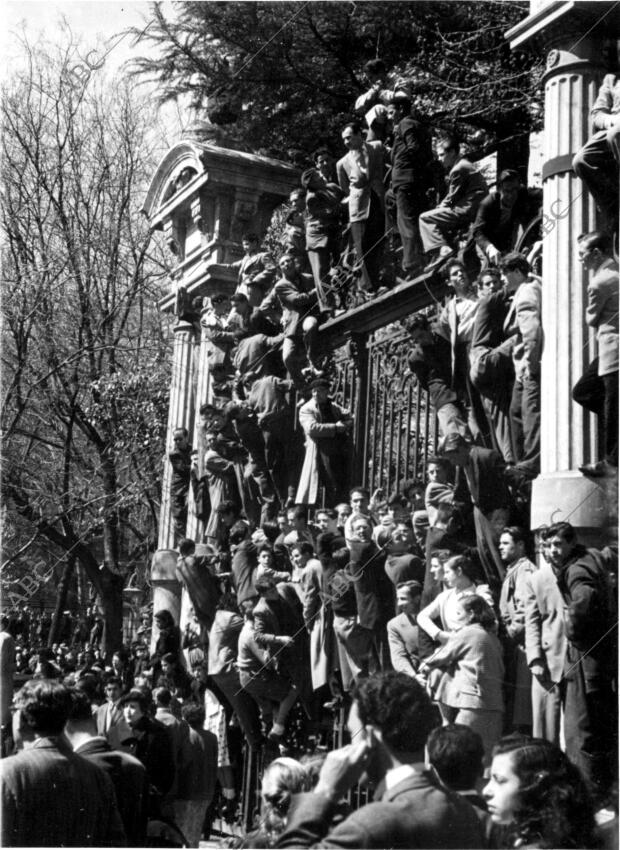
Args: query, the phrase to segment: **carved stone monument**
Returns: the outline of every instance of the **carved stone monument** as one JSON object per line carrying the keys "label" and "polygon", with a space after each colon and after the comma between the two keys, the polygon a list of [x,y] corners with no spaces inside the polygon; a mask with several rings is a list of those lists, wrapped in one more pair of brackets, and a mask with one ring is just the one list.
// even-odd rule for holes
{"label": "carved stone monument", "polygon": [[[282,162],[186,138],[173,146],[159,164],[148,191],[143,209],[153,228],[163,232],[174,262],[168,285],[159,305],[163,312],[176,314],[166,452],[172,449],[173,432],[177,428],[186,428],[194,448],[202,444],[195,413],[203,402],[211,401],[207,360],[199,323],[201,301],[218,292],[234,293],[237,277],[226,265],[242,257],[241,236],[246,232],[265,233],[274,210],[298,183],[298,170]],[[154,610],[167,606],[178,622],[180,616],[181,590],[170,568],[174,539],[170,500],[171,468],[166,459],[163,478],[158,549],[153,562]],[[199,542],[201,530],[190,493],[187,536]],[[162,563],[168,566],[166,578],[162,580]]]}

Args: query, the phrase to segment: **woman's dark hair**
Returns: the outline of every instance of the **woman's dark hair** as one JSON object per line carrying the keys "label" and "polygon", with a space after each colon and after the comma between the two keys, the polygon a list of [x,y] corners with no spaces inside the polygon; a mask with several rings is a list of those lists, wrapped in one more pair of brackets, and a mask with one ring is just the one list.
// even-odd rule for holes
{"label": "woman's dark hair", "polygon": [[477,572],[472,560],[464,555],[457,555],[445,561],[445,565],[448,565],[450,569],[455,570],[460,569],[462,574],[472,581],[475,581],[477,577]]}
{"label": "woman's dark hair", "polygon": [[266,521],[261,525],[261,529],[269,542],[273,544],[277,538],[280,534],[280,530],[277,522],[270,521]]}
{"label": "woman's dark hair", "polygon": [[586,848],[595,846],[594,833],[595,828],[594,807],[583,778],[577,767],[572,764],[564,752],[548,741],[514,733],[499,740],[493,751],[493,756],[510,754],[512,769],[519,779],[520,805],[516,813],[514,827],[515,837],[541,848]]}
{"label": "woman's dark hair", "polygon": [[175,624],[174,620],[170,611],[166,609],[162,609],[155,612],[154,619],[159,621],[162,624],[159,626],[160,630],[163,628],[172,628]]}
{"label": "woman's dark hair", "polygon": [[461,600],[461,606],[464,612],[472,615],[471,624],[481,624],[487,631],[494,627],[496,620],[493,611],[486,601],[481,597],[476,595],[472,595]]}

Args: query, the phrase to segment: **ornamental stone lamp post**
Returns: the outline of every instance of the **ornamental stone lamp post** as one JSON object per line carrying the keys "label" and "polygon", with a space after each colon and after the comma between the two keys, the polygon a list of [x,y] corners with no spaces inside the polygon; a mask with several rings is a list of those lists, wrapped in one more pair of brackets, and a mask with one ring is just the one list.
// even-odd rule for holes
{"label": "ornamental stone lamp post", "polygon": [[577,468],[597,458],[596,419],[571,399],[571,390],[597,352],[594,333],[585,323],[588,278],[578,259],[576,240],[580,234],[597,228],[595,205],[571,166],[572,158],[591,135],[590,112],[604,74],[612,71],[603,64],[619,36],[618,17],[611,2],[592,3],[569,0],[530,3],[530,15],[506,34],[513,49],[526,47],[546,52],[544,123],[542,323],[544,332],[541,403],[541,474],[532,484],[531,528],[566,519],[579,530],[581,541],[598,545],[614,535],[617,522],[617,479],[588,479]]}

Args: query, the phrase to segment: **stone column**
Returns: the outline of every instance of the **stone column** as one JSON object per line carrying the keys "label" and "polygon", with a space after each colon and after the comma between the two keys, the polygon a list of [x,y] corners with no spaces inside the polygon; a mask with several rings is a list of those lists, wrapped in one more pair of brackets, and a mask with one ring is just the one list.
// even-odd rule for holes
{"label": "stone column", "polygon": [[587,479],[578,470],[579,466],[596,458],[597,442],[595,419],[571,399],[572,388],[596,353],[594,334],[584,322],[587,300],[587,276],[578,260],[576,239],[579,234],[596,228],[595,207],[584,186],[571,169],[572,158],[591,134],[590,113],[604,70],[601,66],[602,39],[581,15],[573,16],[567,3],[559,20],[555,3],[544,5],[510,32],[513,48],[532,38],[547,51],[547,69],[545,77],[545,106],[543,188],[543,282],[542,317],[544,340],[542,364],[541,421],[541,474],[532,484],[531,527],[565,519],[578,528],[583,542],[595,541],[601,546],[601,531],[614,525],[615,502],[604,479]]}
{"label": "stone column", "polygon": [[[169,610],[175,622],[179,625],[181,610],[181,585],[176,578],[175,572],[178,553],[172,549],[160,549],[154,553],[151,565],[151,582],[153,589],[153,614],[165,609]],[[157,627],[153,619],[150,652],[153,653],[158,636]]]}
{"label": "stone column", "polygon": [[[198,352],[195,379],[195,420],[191,444],[194,450],[198,451],[198,476],[202,477],[204,473],[204,436],[201,426],[198,412],[201,405],[212,401],[211,385],[206,344],[202,332],[198,347]],[[196,507],[193,494],[190,490],[188,513],[187,537],[197,542],[201,542],[204,531],[204,524],[196,515]]]}
{"label": "stone column", "polygon": [[[172,437],[175,428],[185,427],[191,435],[194,419],[194,399],[192,385],[194,327],[189,321],[179,320],[174,329],[174,343],[166,445],[166,454],[173,448]],[[159,527],[158,549],[172,549],[175,543],[171,507],[170,494],[172,470],[166,455],[164,467]]]}

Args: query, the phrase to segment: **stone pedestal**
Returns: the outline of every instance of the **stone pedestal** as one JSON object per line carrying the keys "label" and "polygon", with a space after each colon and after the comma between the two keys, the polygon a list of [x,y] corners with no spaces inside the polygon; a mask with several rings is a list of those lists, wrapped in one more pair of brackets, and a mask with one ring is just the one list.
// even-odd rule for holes
{"label": "stone pedestal", "polygon": [[581,539],[596,528],[600,545],[602,529],[610,529],[616,520],[616,498],[610,498],[606,484],[586,479],[577,471],[578,467],[597,458],[596,419],[571,400],[572,388],[596,353],[595,333],[585,324],[588,276],[578,259],[576,239],[580,234],[597,228],[594,202],[572,170],[572,158],[591,134],[590,112],[605,70],[601,65],[603,40],[611,34],[602,20],[606,4],[538,2],[529,17],[507,34],[513,47],[529,46],[546,52],[543,190],[543,283],[542,316],[544,343],[542,362],[541,421],[541,475],[533,482],[531,520],[532,528],[565,519],[580,529]]}

